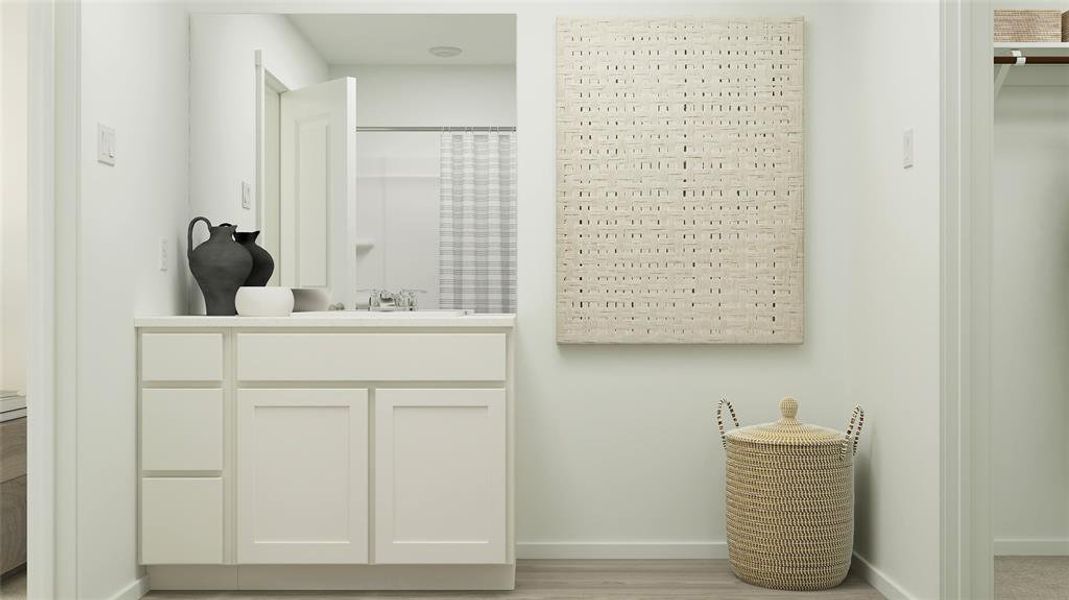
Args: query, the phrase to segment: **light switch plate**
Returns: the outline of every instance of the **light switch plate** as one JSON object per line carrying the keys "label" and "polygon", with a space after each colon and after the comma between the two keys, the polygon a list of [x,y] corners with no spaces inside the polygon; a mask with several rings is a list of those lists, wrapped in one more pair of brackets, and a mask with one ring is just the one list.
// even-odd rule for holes
{"label": "light switch plate", "polygon": [[904,131],[903,138],[903,168],[906,169],[914,167],[914,130],[910,128]]}
{"label": "light switch plate", "polygon": [[98,122],[98,137],[97,142],[98,158],[98,162],[113,166],[116,164],[116,136],[114,128]]}
{"label": "light switch plate", "polygon": [[241,184],[241,205],[243,209],[252,209],[251,194],[251,187],[248,182],[242,181]]}

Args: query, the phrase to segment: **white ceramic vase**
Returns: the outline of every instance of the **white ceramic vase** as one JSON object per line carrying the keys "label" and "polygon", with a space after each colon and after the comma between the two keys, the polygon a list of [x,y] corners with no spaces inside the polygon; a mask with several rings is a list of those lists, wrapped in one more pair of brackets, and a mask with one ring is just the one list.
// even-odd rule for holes
{"label": "white ceramic vase", "polygon": [[294,304],[294,312],[324,311],[328,310],[331,300],[331,294],[329,289],[321,288],[293,288]]}
{"label": "white ceramic vase", "polygon": [[241,316],[260,317],[288,316],[292,313],[294,305],[294,296],[292,288],[272,286],[243,286],[238,289],[235,299],[237,314]]}

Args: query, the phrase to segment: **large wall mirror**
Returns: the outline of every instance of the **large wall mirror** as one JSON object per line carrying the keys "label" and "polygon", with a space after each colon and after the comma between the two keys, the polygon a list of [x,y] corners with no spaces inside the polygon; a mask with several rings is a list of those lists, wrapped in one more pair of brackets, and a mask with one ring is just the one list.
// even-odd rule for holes
{"label": "large wall mirror", "polygon": [[516,233],[516,162],[515,15],[195,14],[191,16],[190,117],[191,126],[190,183],[192,212],[218,222],[236,223],[240,230],[261,231],[258,241],[277,261],[270,284],[298,288],[324,288],[347,308],[363,309],[401,291],[417,298],[419,309],[458,309],[494,313],[515,311]]}

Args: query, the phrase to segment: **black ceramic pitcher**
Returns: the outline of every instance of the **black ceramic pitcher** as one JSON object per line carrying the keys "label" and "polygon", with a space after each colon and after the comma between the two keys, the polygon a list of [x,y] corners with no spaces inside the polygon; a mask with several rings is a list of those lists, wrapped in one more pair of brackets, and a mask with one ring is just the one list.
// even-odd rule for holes
{"label": "black ceramic pitcher", "polygon": [[[226,223],[214,227],[206,217],[196,217],[189,224],[187,235],[187,254],[190,268],[204,296],[207,315],[217,316],[236,315],[235,298],[238,288],[244,284],[253,267],[253,259],[249,252],[233,238],[237,226]],[[203,221],[209,229],[209,239],[199,245],[194,250],[192,240],[194,227],[198,221]]]}

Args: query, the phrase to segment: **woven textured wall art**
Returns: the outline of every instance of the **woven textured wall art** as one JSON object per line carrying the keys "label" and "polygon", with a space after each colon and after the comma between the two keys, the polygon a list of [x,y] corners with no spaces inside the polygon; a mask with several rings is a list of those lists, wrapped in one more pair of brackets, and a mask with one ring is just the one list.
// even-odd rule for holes
{"label": "woven textured wall art", "polygon": [[800,343],[803,338],[804,299],[803,286],[803,19],[625,18],[562,18],[557,21],[557,340],[564,343]]}

